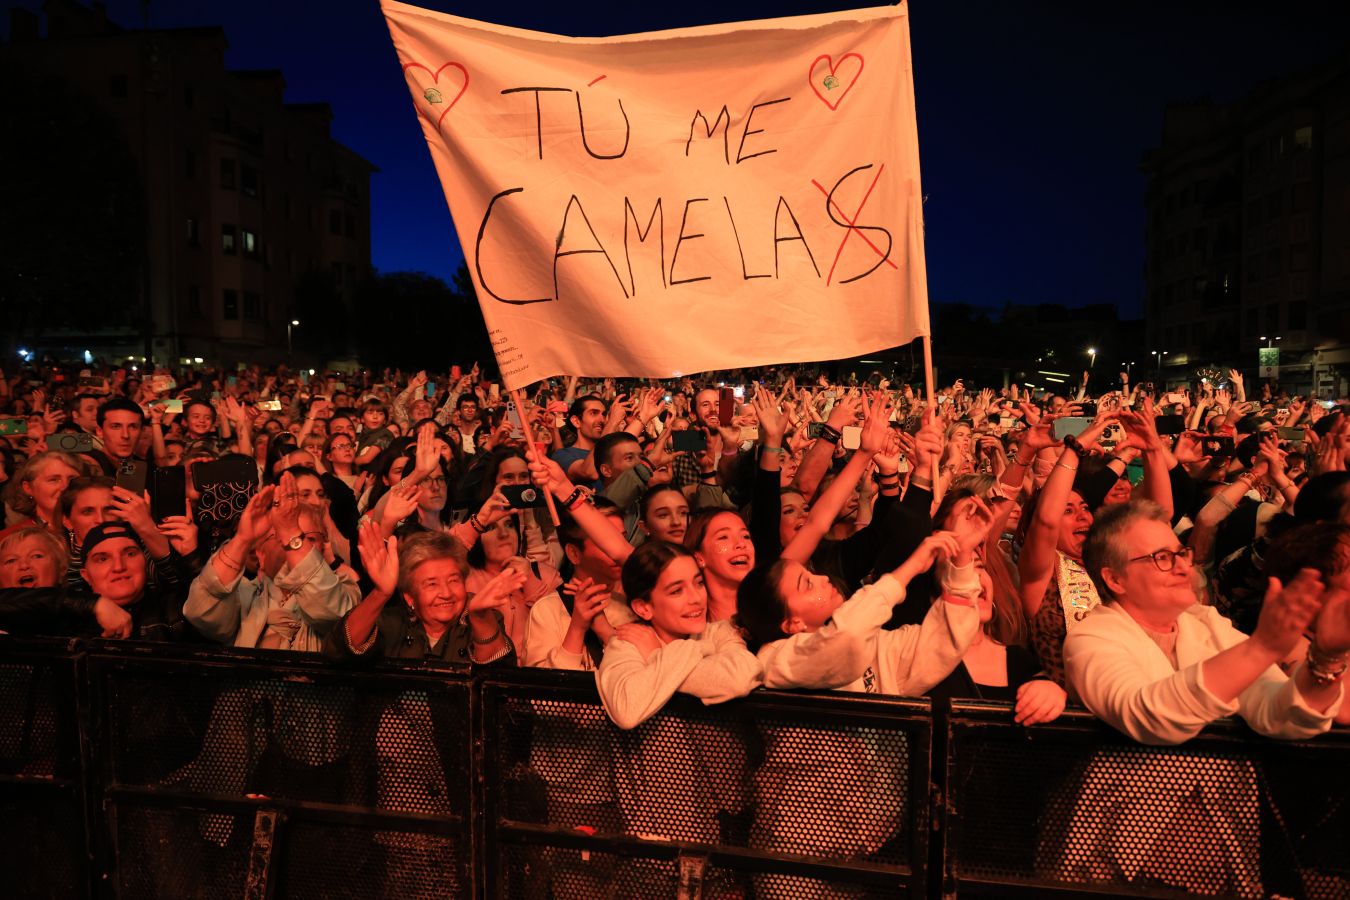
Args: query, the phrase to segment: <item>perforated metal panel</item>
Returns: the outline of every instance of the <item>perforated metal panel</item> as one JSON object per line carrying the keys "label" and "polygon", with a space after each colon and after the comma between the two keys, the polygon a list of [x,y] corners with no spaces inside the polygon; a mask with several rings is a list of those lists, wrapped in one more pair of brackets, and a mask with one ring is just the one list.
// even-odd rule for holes
{"label": "perforated metal panel", "polygon": [[1083,716],[1053,729],[1023,729],[1005,722],[953,721],[949,751],[947,857],[949,870],[960,883],[973,882],[1059,885],[1132,894],[1255,898],[1275,895],[1350,898],[1350,856],[1327,843],[1330,834],[1345,835],[1347,782],[1343,768],[1313,746],[1277,743],[1247,736],[1234,740],[1200,738],[1178,748],[1137,746]]}
{"label": "perforated metal panel", "polygon": [[4,896],[17,898],[76,897],[88,895],[89,881],[83,786],[84,774],[79,745],[77,655],[54,643],[43,650],[26,650],[0,637],[0,699],[0,862]]}
{"label": "perforated metal panel", "polygon": [[[803,700],[792,710],[786,704],[744,702],[710,708],[678,697],[661,713],[629,732],[611,725],[589,684],[552,691],[537,682],[508,686],[495,681],[484,688],[485,767],[507,773],[499,793],[484,808],[489,829],[507,824],[505,842],[549,842],[546,831],[682,845],[694,852],[715,855],[724,850],[750,860],[734,879],[719,869],[717,878],[704,877],[703,895],[808,897],[863,896],[838,869],[821,878],[756,873],[755,853],[767,861],[793,857],[808,865],[857,863],[892,869],[888,896],[914,881],[908,867],[916,845],[926,848],[924,829],[914,827],[916,813],[927,819],[928,725],[897,709],[891,718],[877,714],[885,704],[850,711],[834,698]],[[608,896],[629,864],[613,868],[592,859],[583,865],[577,848],[504,846],[498,861],[504,867],[495,896],[516,896],[521,888],[569,896]],[[674,871],[660,866],[654,896],[674,896]],[[527,836],[509,823],[537,824]],[[916,734],[923,752],[914,755]]]}
{"label": "perforated metal panel", "polygon": [[[149,896],[179,896],[163,891],[193,880],[199,857],[230,869],[226,895],[244,884],[252,850],[256,877],[272,878],[277,897],[442,897],[472,894],[471,860],[471,682],[455,677],[356,672],[306,661],[302,664],[262,664],[245,658],[232,665],[177,665],[165,660],[104,657],[91,657],[90,669],[107,708],[103,750],[108,760],[108,787],[119,815],[118,838],[133,854],[120,853],[123,881],[133,893],[144,888]],[[251,810],[280,811],[270,865],[258,867]],[[171,833],[183,853],[157,852],[160,833]],[[140,807],[153,804],[192,807],[168,814]]]}

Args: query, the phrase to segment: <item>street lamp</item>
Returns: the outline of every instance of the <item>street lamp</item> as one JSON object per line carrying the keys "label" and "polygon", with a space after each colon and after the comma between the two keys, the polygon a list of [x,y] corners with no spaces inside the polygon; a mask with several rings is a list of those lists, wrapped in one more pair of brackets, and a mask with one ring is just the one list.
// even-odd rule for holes
{"label": "street lamp", "polygon": [[1163,363],[1163,358],[1168,355],[1168,351],[1162,351],[1157,350],[1152,351],[1152,355],[1156,357],[1157,363],[1157,368],[1158,377],[1161,378],[1161,370]]}
{"label": "street lamp", "polygon": [[300,325],[300,320],[294,319],[287,324],[287,334],[288,358],[292,353],[292,329]]}
{"label": "street lamp", "polygon": [[1087,351],[1091,358],[1090,368],[1095,367],[1095,361],[1097,353],[1096,348],[1088,348]]}

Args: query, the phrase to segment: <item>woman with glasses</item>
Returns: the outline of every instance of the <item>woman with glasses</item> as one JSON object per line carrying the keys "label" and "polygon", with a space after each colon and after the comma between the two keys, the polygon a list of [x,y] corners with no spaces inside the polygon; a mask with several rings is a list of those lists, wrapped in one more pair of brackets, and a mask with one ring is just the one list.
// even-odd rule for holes
{"label": "woman with glasses", "polygon": [[332,433],[322,447],[322,460],[326,469],[355,492],[360,476],[355,464],[355,439],[345,433]]}
{"label": "woman with glasses", "polygon": [[[1327,731],[1341,704],[1342,681],[1350,654],[1350,591],[1342,585],[1325,586],[1317,571],[1305,568],[1284,583],[1270,578],[1254,634],[1243,634],[1213,608],[1197,602],[1197,579],[1190,549],[1180,545],[1165,511],[1150,502],[1137,500],[1101,512],[1086,543],[1083,557],[1104,601],[1068,633],[1064,647],[1067,675],[1082,702],[1099,718],[1143,744],[1176,745],[1191,739],[1212,721],[1236,714],[1265,737],[1303,739]],[[1065,846],[1075,848],[1074,858],[1062,861],[1060,875],[1069,880],[1157,883],[1195,893],[1264,897],[1260,874],[1259,796],[1252,764],[1230,757],[1100,751],[1086,767]],[[1290,655],[1306,631],[1315,634],[1306,659],[1286,675],[1277,664]]]}

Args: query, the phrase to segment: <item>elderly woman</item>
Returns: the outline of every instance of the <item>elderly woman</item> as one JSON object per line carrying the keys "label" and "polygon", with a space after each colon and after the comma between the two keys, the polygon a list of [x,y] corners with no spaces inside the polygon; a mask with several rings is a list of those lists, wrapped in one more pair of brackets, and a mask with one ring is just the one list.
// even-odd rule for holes
{"label": "elderly woman", "polygon": [[[1305,568],[1285,585],[1271,578],[1256,630],[1249,638],[1211,607],[1198,604],[1190,550],[1181,546],[1163,509],[1146,501],[1133,501],[1101,512],[1085,545],[1084,560],[1105,601],[1069,632],[1063,649],[1068,677],[1084,704],[1098,717],[1141,743],[1167,745],[1185,742],[1214,720],[1237,713],[1255,730],[1272,738],[1308,738],[1327,730],[1340,706],[1350,640],[1350,594],[1342,584],[1326,589],[1316,572]],[[1071,824],[1068,846],[1094,849],[1062,864],[1060,875],[1070,880],[1159,882],[1196,893],[1260,897],[1257,783],[1251,764],[1232,759],[1105,750],[1088,764]],[[1305,660],[1288,677],[1277,667],[1311,626],[1315,635]]]}

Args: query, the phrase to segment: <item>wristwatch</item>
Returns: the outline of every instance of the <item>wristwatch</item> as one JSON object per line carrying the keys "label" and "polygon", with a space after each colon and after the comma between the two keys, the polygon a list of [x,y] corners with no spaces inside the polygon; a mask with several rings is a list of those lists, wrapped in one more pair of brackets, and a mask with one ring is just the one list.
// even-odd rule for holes
{"label": "wristwatch", "polygon": [[292,539],[285,543],[285,548],[289,550],[294,551],[301,549],[304,544],[304,537],[303,533],[297,533]]}

